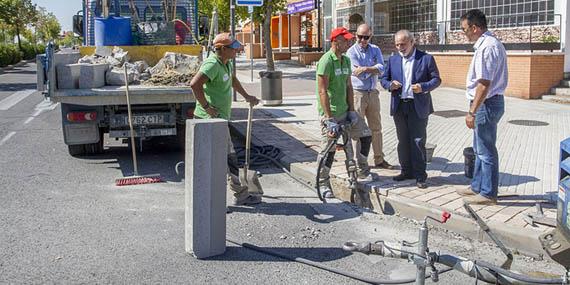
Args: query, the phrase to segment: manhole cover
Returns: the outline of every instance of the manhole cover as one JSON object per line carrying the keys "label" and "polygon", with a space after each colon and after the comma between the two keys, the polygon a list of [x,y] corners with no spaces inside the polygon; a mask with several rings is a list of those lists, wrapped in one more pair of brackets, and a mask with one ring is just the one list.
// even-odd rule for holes
{"label": "manhole cover", "polygon": [[526,126],[547,126],[550,125],[546,122],[539,121],[535,120],[512,120],[508,121],[508,122],[515,125]]}
{"label": "manhole cover", "polygon": [[458,110],[446,110],[442,111],[437,111],[433,113],[434,115],[439,116],[446,118],[461,117],[462,117],[466,116],[467,112],[462,111]]}

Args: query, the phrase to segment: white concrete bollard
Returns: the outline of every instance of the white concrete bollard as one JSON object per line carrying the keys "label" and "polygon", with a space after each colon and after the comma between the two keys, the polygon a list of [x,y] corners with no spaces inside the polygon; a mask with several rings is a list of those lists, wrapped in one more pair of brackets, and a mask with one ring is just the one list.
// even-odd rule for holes
{"label": "white concrete bollard", "polygon": [[226,247],[226,200],[227,152],[228,128],[227,121],[220,119],[205,119],[201,120],[186,120],[186,129],[185,186],[185,250],[198,258],[205,258],[225,253]]}

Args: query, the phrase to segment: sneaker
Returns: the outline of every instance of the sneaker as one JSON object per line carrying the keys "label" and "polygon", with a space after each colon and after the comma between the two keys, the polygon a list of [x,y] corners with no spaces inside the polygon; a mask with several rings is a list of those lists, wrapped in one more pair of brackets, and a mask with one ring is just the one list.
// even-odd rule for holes
{"label": "sneaker", "polygon": [[457,189],[456,192],[458,194],[461,196],[470,196],[478,194],[474,192],[470,186],[469,187]]}
{"label": "sneaker", "polygon": [[394,166],[389,163],[388,162],[384,160],[384,161],[375,165],[376,168],[388,169],[390,170],[394,169]]}
{"label": "sneaker", "polygon": [[238,199],[234,197],[232,205],[233,204],[234,206],[253,205],[261,203],[261,196],[249,195],[247,197],[242,199]]}
{"label": "sneaker", "polygon": [[488,198],[483,196],[479,194],[472,196],[464,197],[463,200],[465,204],[469,204],[488,205],[496,205],[497,203],[497,199],[495,198]]}

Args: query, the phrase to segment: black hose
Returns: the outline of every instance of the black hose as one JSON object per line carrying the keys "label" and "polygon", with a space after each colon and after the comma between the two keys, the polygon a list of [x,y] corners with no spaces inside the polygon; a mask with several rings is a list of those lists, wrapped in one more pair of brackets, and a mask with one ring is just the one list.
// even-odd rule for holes
{"label": "black hose", "polygon": [[477,266],[481,266],[482,267],[493,271],[497,273],[518,281],[529,283],[540,284],[567,284],[563,278],[548,278],[550,279],[542,278],[538,278],[520,274],[499,267],[484,261],[476,261]]}
{"label": "black hose", "polygon": [[[296,262],[311,266],[317,268],[353,279],[364,282],[370,284],[406,284],[415,282],[416,278],[403,279],[397,280],[385,280],[373,279],[356,275],[351,273],[344,270],[334,268],[326,266],[318,262],[312,261],[304,258],[298,257],[291,257],[269,249],[256,246],[252,244],[246,243],[240,243],[227,239],[225,240],[236,245],[240,246],[259,252],[269,255]],[[446,273],[447,272],[453,270],[453,268],[447,268],[442,270],[438,270],[438,274]],[[431,274],[425,277],[427,278],[431,278]]]}
{"label": "black hose", "polygon": [[326,199],[323,196],[320,190],[320,175],[323,164],[324,163],[326,163],[326,159],[330,153],[329,153],[331,148],[336,144],[337,140],[338,139],[333,139],[335,140],[330,140],[329,142],[322,153],[325,153],[321,157],[318,164],[317,171],[315,186],[316,190],[319,200],[323,202],[324,203],[326,203]]}

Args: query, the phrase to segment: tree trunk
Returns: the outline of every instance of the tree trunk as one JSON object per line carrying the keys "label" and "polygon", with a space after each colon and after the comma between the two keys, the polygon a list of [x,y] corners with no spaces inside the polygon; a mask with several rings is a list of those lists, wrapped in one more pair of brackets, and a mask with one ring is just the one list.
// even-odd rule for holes
{"label": "tree trunk", "polygon": [[16,38],[17,36],[19,50],[22,51],[22,48],[20,34],[19,28],[16,24]]}
{"label": "tree trunk", "polygon": [[264,20],[263,27],[264,44],[266,52],[266,59],[267,71],[275,71],[275,69],[271,44],[271,35],[270,26],[273,7],[273,0],[267,0],[267,7]]}

